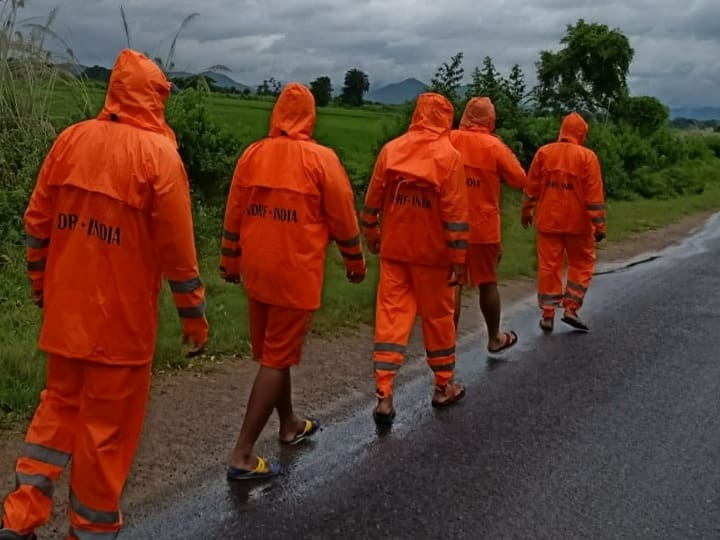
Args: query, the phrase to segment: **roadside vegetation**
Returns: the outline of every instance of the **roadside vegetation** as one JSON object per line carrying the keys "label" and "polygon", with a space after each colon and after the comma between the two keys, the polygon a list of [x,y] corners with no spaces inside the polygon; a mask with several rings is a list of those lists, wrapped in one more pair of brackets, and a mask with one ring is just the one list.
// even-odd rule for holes
{"label": "roadside vegetation", "polygon": [[[557,52],[542,52],[538,63],[540,87],[527,90],[522,71],[516,67],[505,76],[497,72],[491,58],[473,71],[468,91],[460,91],[464,73],[461,53],[439,68],[432,85],[455,101],[458,120],[469,95],[491,95],[498,109],[498,133],[518,154],[526,168],[538,147],[556,138],[563,112],[579,109],[592,123],[588,144],[599,153],[603,166],[609,203],[609,241],[621,240],[634,232],[660,227],[690,214],[720,208],[720,136],[710,129],[681,131],[669,125],[667,108],[653,97],[629,95],[625,81],[634,52],[620,31],[581,21],[570,27]],[[41,314],[31,302],[25,273],[22,217],[39,165],[59,131],[70,123],[95,115],[103,103],[105,83],[76,76],[67,66],[77,63],[67,43],[65,59],[49,55],[46,39],[61,39],[52,33],[53,12],[44,25],[17,27],[17,15],[22,2],[0,0],[0,329],[0,423],[26,417],[33,408],[44,379],[44,357],[35,349]],[[202,76],[171,96],[167,116],[178,136],[180,150],[191,178],[197,244],[203,278],[207,286],[211,341],[209,356],[247,353],[246,299],[241,288],[223,283],[217,274],[224,199],[236,159],[246,145],[265,135],[278,83],[273,79],[263,82],[261,96],[216,92]],[[369,85],[366,74],[349,69],[340,99],[330,99],[331,81],[319,76],[312,88],[327,106],[318,108],[316,139],[336,150],[348,171],[360,205],[377,153],[384,142],[406,129],[413,104],[396,107],[362,104]],[[330,251],[323,307],[314,319],[314,332],[331,333],[344,326],[372,322],[378,262],[370,255],[368,280],[359,287],[347,284],[341,259],[333,246]],[[535,275],[534,234],[519,227],[519,193],[505,192],[503,279]],[[164,369],[187,366],[179,343],[180,325],[168,294],[162,301],[156,365]],[[602,48],[607,71],[595,64]],[[577,58],[590,59],[587,64],[573,64]],[[172,66],[172,53],[163,63]]]}

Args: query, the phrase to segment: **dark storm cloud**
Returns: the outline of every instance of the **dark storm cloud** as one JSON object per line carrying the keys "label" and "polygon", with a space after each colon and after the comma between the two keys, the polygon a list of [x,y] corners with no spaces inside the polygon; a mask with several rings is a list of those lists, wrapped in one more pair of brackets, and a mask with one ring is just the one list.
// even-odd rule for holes
{"label": "dark storm cloud", "polygon": [[[283,0],[207,0],[203,2],[180,0],[102,0],[96,1],[64,0],[55,28],[71,44],[81,63],[109,65],[125,43],[118,7],[124,5],[128,15],[133,47],[165,58],[174,32],[185,16],[196,11],[202,14],[187,27],[178,45],[176,69],[200,70],[214,64],[226,64],[241,83],[254,84],[271,76],[285,81],[295,79],[307,82],[318,75],[328,74],[339,87],[344,70],[354,66],[368,71],[373,86],[414,76],[428,82],[438,64],[460,50],[465,52],[466,74],[488,54],[503,72],[518,62],[532,81],[539,50],[556,48],[567,24],[582,18],[620,28],[628,35],[636,52],[630,79],[633,92],[656,95],[672,105],[720,105],[720,1],[698,0],[682,3],[666,0],[613,1],[609,0],[486,0],[482,2],[466,0]],[[29,0],[24,16],[41,16],[57,5],[59,0]]]}

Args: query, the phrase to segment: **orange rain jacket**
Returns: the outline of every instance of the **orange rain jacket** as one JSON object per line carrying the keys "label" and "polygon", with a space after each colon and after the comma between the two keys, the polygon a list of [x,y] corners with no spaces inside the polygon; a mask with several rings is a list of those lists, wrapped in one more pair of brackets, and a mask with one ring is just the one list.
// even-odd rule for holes
{"label": "orange rain jacket", "polygon": [[381,257],[395,261],[428,266],[447,266],[465,263],[468,235],[468,207],[463,164],[459,153],[452,145],[449,138],[453,117],[453,107],[447,99],[437,93],[424,93],[419,97],[408,132],[385,145],[379,154],[368,190],[361,217],[365,237],[370,245],[381,237],[378,215],[382,212],[382,228],[384,232],[381,245]]}
{"label": "orange rain jacket", "polygon": [[165,103],[171,86],[157,66],[142,54],[127,49],[119,55],[111,77],[104,107],[97,118],[73,125],[58,137],[41,169],[26,215],[28,269],[34,294],[42,292],[44,299],[44,317],[40,338],[40,349],[65,357],[86,359],[106,364],[139,365],[151,362],[155,348],[161,275],[168,278],[186,334],[204,344],[208,330],[204,314],[204,287],[200,280],[194,242],[188,180],[171,131],[164,119]]}
{"label": "orange rain jacket", "polygon": [[495,109],[491,100],[485,97],[474,97],[468,102],[461,121],[459,130],[454,130],[450,137],[455,148],[460,152],[465,168],[469,205],[470,244],[496,244],[501,242],[501,215],[500,211],[501,179],[515,189],[524,189],[527,179],[526,174],[518,160],[510,149],[494,134],[496,118]]}
{"label": "orange rain jacket", "polygon": [[606,227],[604,191],[600,163],[595,153],[583,145],[589,126],[578,113],[570,113],[563,121],[558,141],[541,147],[536,154],[531,165],[523,201],[523,215],[530,216],[535,208],[535,224],[537,231],[545,233],[583,234],[595,232],[605,233]]}
{"label": "orange rain jacket", "polygon": [[312,139],[316,116],[314,99],[310,91],[299,83],[290,83],[283,90],[272,112],[269,137],[255,143],[244,152],[235,169],[226,210],[222,243],[221,271],[230,276],[242,275],[244,286],[249,296],[266,304],[297,309],[316,310],[320,304],[327,248],[331,238],[337,243],[345,261],[348,272],[365,274],[365,262],[361,246],[353,192],[347,175],[335,153]]}

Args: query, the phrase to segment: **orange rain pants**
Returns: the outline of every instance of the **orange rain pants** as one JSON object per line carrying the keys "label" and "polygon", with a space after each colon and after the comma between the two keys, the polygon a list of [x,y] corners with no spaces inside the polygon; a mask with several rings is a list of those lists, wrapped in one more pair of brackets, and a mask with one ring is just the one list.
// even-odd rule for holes
{"label": "orange rain pants", "polygon": [[16,464],[17,488],[4,502],[3,526],[25,535],[46,523],[51,515],[54,484],[72,457],[70,488],[70,539],[90,537],[94,539],[115,538],[122,525],[119,501],[141,434],[150,387],[151,365],[123,367],[67,358],[51,354],[48,358],[47,385],[26,436],[24,453]]}
{"label": "orange rain pants", "polygon": [[[582,305],[593,275],[596,257],[595,240],[592,233],[580,234],[562,234],[537,232],[538,269],[538,300],[545,317],[550,318],[554,315],[556,306],[562,305],[565,309],[577,311]],[[566,287],[563,294],[563,268],[566,253],[569,264]]]}
{"label": "orange rain pants", "polygon": [[377,297],[374,352],[373,356],[379,397],[388,397],[392,395],[394,377],[400,368],[413,325],[418,314],[422,317],[422,327],[428,363],[435,376],[435,384],[442,387],[453,378],[455,363],[455,345],[456,339],[454,322],[455,288],[448,286],[448,268],[417,265],[382,259]]}
{"label": "orange rain pants", "polygon": [[301,357],[304,339],[310,327],[313,311],[283,307],[267,304],[248,296],[249,323],[251,338],[251,345],[254,358],[260,362],[262,366],[280,370],[299,365]]}

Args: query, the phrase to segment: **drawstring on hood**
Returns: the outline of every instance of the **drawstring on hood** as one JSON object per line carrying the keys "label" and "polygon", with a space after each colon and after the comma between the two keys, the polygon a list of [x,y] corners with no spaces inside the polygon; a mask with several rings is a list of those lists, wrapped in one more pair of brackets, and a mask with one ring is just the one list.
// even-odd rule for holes
{"label": "drawstring on hood", "polygon": [[583,145],[589,129],[588,125],[582,117],[577,113],[573,112],[565,117],[562,124],[558,140],[560,142],[566,142],[581,145]]}
{"label": "drawstring on hood", "polygon": [[292,139],[301,140],[310,140],[313,134],[316,119],[315,100],[310,90],[300,83],[294,82],[286,85],[277,100],[272,112],[269,135],[271,137],[287,136]]}
{"label": "drawstring on hood", "polygon": [[460,125],[461,130],[477,131],[487,133],[491,133],[495,130],[496,120],[496,114],[494,105],[491,99],[487,97],[473,97],[466,106]]}
{"label": "drawstring on hood", "polygon": [[97,119],[127,124],[139,128],[163,134],[175,141],[175,136],[165,120],[165,104],[170,92],[171,84],[157,65],[141,53],[125,48],[119,55],[113,68],[109,83],[104,106]]}

